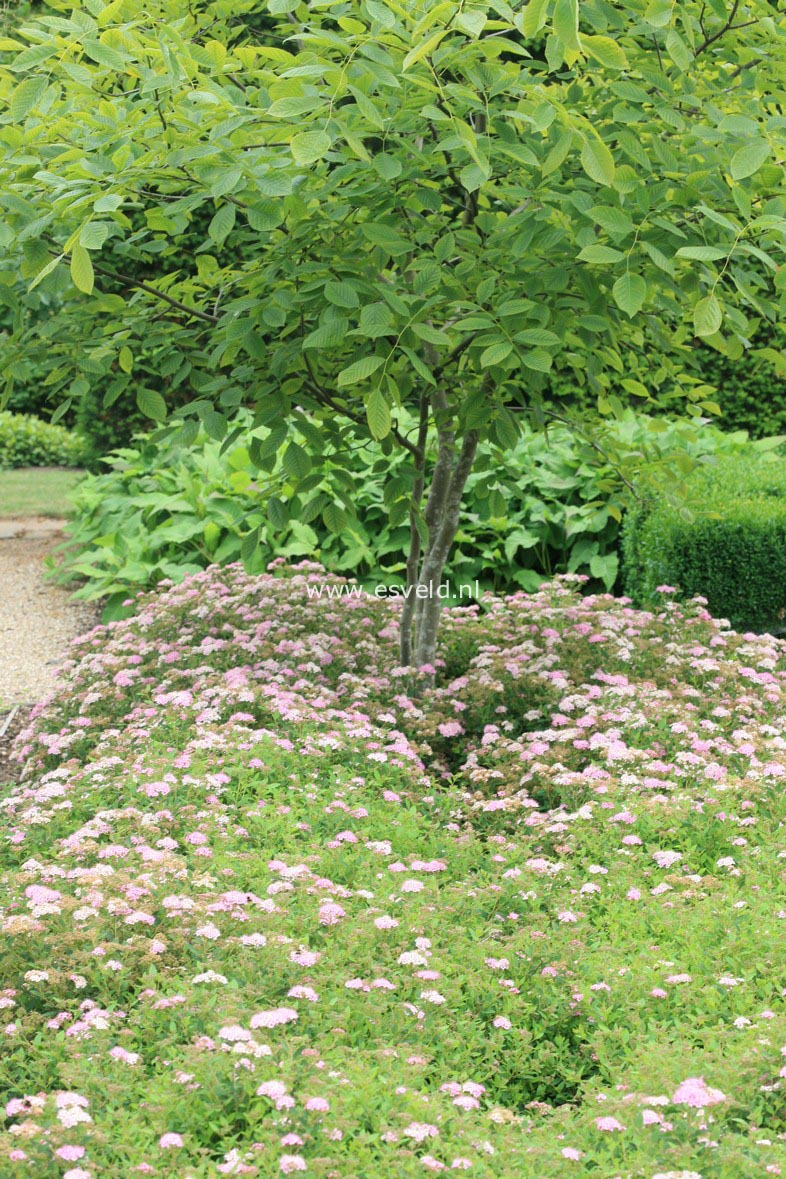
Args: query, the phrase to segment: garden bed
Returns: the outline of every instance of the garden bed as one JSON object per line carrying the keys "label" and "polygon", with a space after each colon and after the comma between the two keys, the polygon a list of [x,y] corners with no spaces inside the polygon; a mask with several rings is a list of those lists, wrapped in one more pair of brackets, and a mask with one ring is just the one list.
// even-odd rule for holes
{"label": "garden bed", "polygon": [[406,1177],[451,1169],[481,1176],[701,1174],[721,1178],[778,1172],[786,1156],[783,1081],[786,1036],[783,857],[786,646],[765,636],[738,636],[708,617],[700,602],[644,613],[608,596],[581,598],[564,578],[535,595],[485,600],[485,608],[446,612],[437,688],[419,690],[395,664],[395,606],[374,599],[309,597],[309,587],[338,580],[309,565],[262,578],[215,567],[137,602],[135,617],[85,636],[55,701],[35,712],[17,747],[26,771],[3,799],[2,907],[5,1049],[0,1075],[7,1100],[0,1170],[10,1177],[128,1175],[204,1177],[222,1174]]}

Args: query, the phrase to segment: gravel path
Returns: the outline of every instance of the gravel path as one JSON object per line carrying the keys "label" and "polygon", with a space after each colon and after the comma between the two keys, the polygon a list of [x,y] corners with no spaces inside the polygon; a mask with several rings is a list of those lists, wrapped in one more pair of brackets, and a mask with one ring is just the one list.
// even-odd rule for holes
{"label": "gravel path", "polygon": [[56,666],[65,653],[70,640],[94,625],[96,618],[95,606],[71,602],[68,592],[45,581],[43,559],[62,539],[63,520],[31,518],[22,520],[0,519],[0,730],[9,707],[16,705],[31,705],[48,695],[54,686]]}

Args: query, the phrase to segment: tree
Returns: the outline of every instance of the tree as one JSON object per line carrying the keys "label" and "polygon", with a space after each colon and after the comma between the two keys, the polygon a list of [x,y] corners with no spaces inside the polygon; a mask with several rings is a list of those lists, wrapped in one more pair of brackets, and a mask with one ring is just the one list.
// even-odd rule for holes
{"label": "tree", "polygon": [[[165,419],[167,390],[190,388],[195,399],[175,413],[183,443],[193,442],[200,420],[211,437],[233,439],[232,407],[251,401],[257,407],[252,454],[265,471],[282,449],[287,482],[269,490],[265,508],[274,522],[294,513],[340,531],[352,506],[352,448],[376,440],[387,455],[399,447],[409,455],[408,475],[380,476],[392,515],[411,519],[401,664],[433,665],[441,580],[459,520],[464,482],[480,454],[490,496],[499,494],[498,461],[516,439],[522,412],[543,425],[551,412],[541,393],[554,362],[585,375],[605,412],[617,407],[607,392],[612,374],[645,402],[667,384],[679,386],[695,415],[712,409],[709,392],[681,364],[696,335],[723,353],[739,355],[762,320],[775,320],[782,302],[777,261],[786,229],[782,183],[786,138],[781,110],[786,23],[773,2],[669,0],[529,0],[525,7],[471,0],[320,2],[227,0],[185,6],[178,0],[87,0],[79,12],[50,0],[53,11],[0,41],[6,109],[1,183],[4,298],[15,308],[14,357],[44,348],[52,391],[65,405],[91,382],[110,377],[107,402],[134,388],[140,409],[156,421]],[[29,321],[44,294],[53,308],[44,323]],[[319,464],[332,454],[329,482]],[[16,293],[19,274],[31,289]]]}

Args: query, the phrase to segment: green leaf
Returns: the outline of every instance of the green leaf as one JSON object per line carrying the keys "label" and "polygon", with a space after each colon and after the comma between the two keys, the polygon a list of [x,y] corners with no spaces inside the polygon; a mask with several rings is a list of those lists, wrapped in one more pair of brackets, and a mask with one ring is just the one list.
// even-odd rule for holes
{"label": "green leaf", "polygon": [[521,30],[525,37],[532,38],[538,33],[545,23],[548,0],[529,0],[524,11],[521,21]]}
{"label": "green leaf", "polygon": [[459,173],[459,177],[462,187],[468,192],[476,192],[489,178],[489,169],[473,162],[464,166]]}
{"label": "green leaf", "polygon": [[709,294],[698,301],[695,306],[693,315],[694,329],[697,336],[710,336],[715,334],[721,327],[723,315],[721,305],[714,294]]}
{"label": "green leaf", "polygon": [[481,355],[480,360],[481,367],[485,369],[496,365],[502,362],[510,355],[513,350],[513,344],[507,340],[503,340],[492,344],[485,349]]}
{"label": "green leaf", "polygon": [[217,245],[221,245],[231,231],[235,223],[236,215],[236,206],[231,203],[226,203],[220,207],[211,220],[208,229],[208,235]]}
{"label": "green leaf", "polygon": [[434,50],[448,33],[448,29],[442,29],[433,34],[418,46],[409,51],[405,57],[401,67],[401,72],[406,72],[411,66],[415,64]]}
{"label": "green leaf", "polygon": [[585,172],[590,178],[598,183],[608,186],[613,185],[615,177],[615,166],[613,157],[607,146],[601,141],[594,138],[588,138],[584,143],[581,154],[581,162]]}
{"label": "green leaf", "polygon": [[332,140],[329,135],[322,131],[308,131],[295,134],[290,143],[290,149],[293,157],[298,164],[307,165],[314,163],[324,157],[330,149]]}
{"label": "green leaf", "polygon": [[541,167],[541,172],[544,177],[556,170],[566,159],[573,145],[574,136],[572,131],[566,131],[561,134],[559,138],[547,155]]}
{"label": "green leaf", "polygon": [[289,522],[289,512],[285,503],[278,496],[272,495],[268,498],[267,507],[267,514],[269,519],[275,528],[280,530],[285,528]]}
{"label": "green leaf", "polygon": [[248,208],[246,212],[247,219],[251,228],[259,232],[268,232],[278,227],[284,219],[284,211],[280,204],[273,201],[264,201]]}
{"label": "green leaf", "polygon": [[625,255],[620,251],[600,243],[596,243],[583,248],[578,255],[578,258],[583,261],[596,264],[606,264],[618,262],[623,259]]}
{"label": "green leaf", "polygon": [[590,572],[592,576],[603,581],[607,590],[611,590],[616,580],[619,569],[619,558],[615,552],[604,555],[595,554],[590,561]]}
{"label": "green leaf", "polygon": [[570,51],[578,52],[581,48],[578,28],[579,12],[578,0],[556,0],[553,18],[553,26],[554,32],[563,46]]}
{"label": "green leaf", "polygon": [[108,237],[109,227],[106,223],[100,222],[89,222],[82,227],[79,236],[79,243],[87,249],[100,249]]}
{"label": "green leaf", "polygon": [[118,358],[118,363],[121,370],[127,373],[131,373],[133,368],[133,355],[131,349],[127,346],[123,346],[120,350]]}
{"label": "green leaf", "polygon": [[334,348],[340,345],[346,337],[349,322],[343,318],[326,321],[309,334],[303,341],[303,348],[322,348],[327,349]]}
{"label": "green leaf", "polygon": [[88,295],[92,293],[94,285],[94,268],[88,250],[83,246],[77,243],[72,247],[70,271],[73,282],[77,289]]}
{"label": "green leaf", "polygon": [[213,409],[208,409],[201,417],[202,426],[209,438],[215,441],[221,441],[226,437],[228,426],[227,421],[223,414]]}
{"label": "green leaf", "polygon": [[238,168],[231,168],[223,171],[210,186],[209,191],[210,195],[213,199],[217,199],[232,192],[242,178],[243,174],[242,169]]}
{"label": "green leaf", "polygon": [[241,560],[244,564],[248,564],[252,559],[258,549],[260,540],[260,529],[254,528],[242,538],[240,549],[240,556]]}
{"label": "green leaf", "polygon": [[682,71],[688,70],[693,62],[694,55],[676,29],[671,28],[667,34],[665,40],[665,45],[667,53],[676,66]]}
{"label": "green leaf", "polygon": [[677,250],[677,256],[696,260],[707,261],[716,261],[724,259],[728,256],[729,250],[705,246],[696,246],[694,247],[682,247]]}
{"label": "green leaf", "polygon": [[624,211],[614,206],[594,206],[588,211],[594,220],[612,237],[623,237],[633,232],[635,228],[634,223]]}
{"label": "green leaf", "polygon": [[326,505],[322,513],[322,518],[329,532],[337,535],[343,531],[347,523],[347,516],[345,511],[338,504],[331,502]]}
{"label": "green leaf", "polygon": [[391,424],[390,409],[386,398],[381,389],[377,388],[372,391],[366,402],[366,415],[370,431],[374,439],[380,440],[390,434]]}
{"label": "green leaf", "polygon": [[644,14],[644,18],[651,26],[659,28],[664,27],[670,23],[674,0],[650,0]]}
{"label": "green leaf", "polygon": [[94,61],[112,70],[124,72],[128,61],[128,56],[104,44],[100,40],[88,39],[83,39],[82,44],[83,51]]}
{"label": "green leaf", "polygon": [[9,111],[13,122],[21,123],[27,115],[38,103],[48,88],[50,78],[46,75],[28,77],[16,87],[12,93],[9,102]]}
{"label": "green leaf", "polygon": [[46,277],[53,272],[63,258],[62,254],[53,258],[39,271],[38,271],[30,284],[29,289],[32,290]]}
{"label": "green leaf", "polygon": [[446,333],[440,330],[435,328],[430,324],[422,322],[416,322],[409,325],[414,334],[425,341],[441,347],[450,345],[450,339]]}
{"label": "green leaf", "polygon": [[771,149],[769,143],[759,140],[745,145],[737,150],[732,157],[730,168],[733,179],[741,180],[757,172],[760,168],[771,155]]}
{"label": "green leaf", "polygon": [[123,202],[123,197],[118,194],[108,193],[96,199],[93,204],[94,211],[99,212],[111,212],[116,210]]}
{"label": "green leaf", "polygon": [[162,422],[166,420],[167,414],[166,404],[161,394],[154,390],[142,387],[137,391],[136,402],[141,413],[155,421]]}
{"label": "green leaf", "polygon": [[373,339],[390,333],[393,322],[393,317],[391,311],[385,303],[378,302],[367,305],[362,309],[360,317],[359,330],[362,335]]}
{"label": "green leaf", "polygon": [[265,114],[273,118],[296,119],[304,114],[312,111],[322,104],[322,99],[316,96],[290,96],[275,100],[266,110]]}
{"label": "green leaf", "polygon": [[647,292],[646,282],[639,274],[628,272],[617,279],[612,288],[613,297],[618,307],[631,318],[640,310],[646,298]]}
{"label": "green leaf", "polygon": [[550,353],[541,348],[539,348],[526,352],[520,357],[524,366],[535,371],[544,372],[549,372],[552,366],[553,359]]}
{"label": "green leaf", "polygon": [[325,297],[332,305],[350,309],[357,308],[360,302],[357,290],[353,285],[345,281],[340,282],[330,281],[325,284],[324,291]]}
{"label": "green leaf", "polygon": [[629,68],[628,59],[622,47],[609,37],[603,36],[594,36],[583,35],[582,40],[582,48],[603,66],[615,70],[624,70]]}
{"label": "green leaf", "polygon": [[293,478],[300,480],[304,479],[311,471],[312,463],[306,451],[297,442],[291,441],[284,452],[282,463],[285,472]]}
{"label": "green leaf", "polygon": [[546,347],[559,345],[561,341],[559,336],[555,333],[549,330],[540,328],[523,329],[514,336],[517,342],[536,347]]}
{"label": "green leaf", "polygon": [[361,90],[354,86],[349,86],[349,90],[353,97],[360,113],[370,124],[378,129],[383,130],[385,126],[385,121],[383,113],[371,98]]}
{"label": "green leaf", "polygon": [[487,22],[487,18],[485,13],[479,10],[466,10],[459,13],[456,19],[457,26],[474,38],[478,38],[482,32]]}
{"label": "green leaf", "polygon": [[341,388],[358,383],[367,378],[379,367],[384,363],[383,357],[374,355],[361,358],[340,372],[337,379],[337,386]]}

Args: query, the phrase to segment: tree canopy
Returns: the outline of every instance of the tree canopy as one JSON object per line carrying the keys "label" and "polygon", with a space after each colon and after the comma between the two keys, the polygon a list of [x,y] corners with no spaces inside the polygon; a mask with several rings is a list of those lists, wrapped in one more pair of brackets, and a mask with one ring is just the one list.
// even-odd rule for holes
{"label": "tree canopy", "polygon": [[[232,437],[232,410],[241,403],[257,407],[252,453],[263,472],[283,449],[285,481],[266,489],[264,509],[274,519],[321,517],[338,532],[353,509],[351,448],[371,439],[411,454],[410,472],[383,481],[391,513],[411,517],[410,584],[430,585],[440,576],[456,529],[464,481],[474,462],[488,466],[488,495],[500,494],[498,454],[515,444],[521,412],[548,420],[542,392],[551,366],[572,370],[599,395],[601,410],[615,410],[612,381],[642,400],[679,387],[696,415],[713,409],[711,390],[683,371],[682,360],[696,335],[730,356],[740,355],[760,323],[778,317],[783,297],[778,268],[786,227],[782,185],[786,119],[780,105],[786,71],[786,19],[766,1],[530,0],[525,6],[462,0],[319,2],[228,0],[184,5],[178,0],[86,0],[78,11],[51,0],[43,12],[0,39],[3,160],[0,166],[1,297],[14,313],[13,347],[3,350],[9,383],[22,357],[35,354],[62,406],[96,382],[109,402],[132,393],[148,417],[163,422],[174,397],[183,442],[194,440],[200,420],[211,437]],[[410,651],[406,612],[402,662],[430,663],[437,617],[430,597],[413,611],[422,640]]]}

